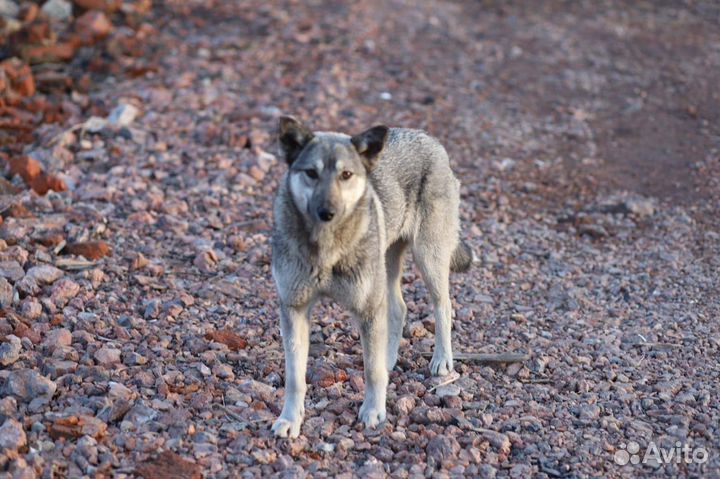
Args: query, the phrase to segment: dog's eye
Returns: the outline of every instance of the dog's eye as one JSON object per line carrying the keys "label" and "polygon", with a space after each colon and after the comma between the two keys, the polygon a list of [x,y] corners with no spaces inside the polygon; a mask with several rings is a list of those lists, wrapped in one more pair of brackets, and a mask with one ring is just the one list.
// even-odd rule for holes
{"label": "dog's eye", "polygon": [[311,179],[316,179],[318,178],[318,174],[316,170],[310,169],[306,169],[308,170],[304,170],[305,174]]}
{"label": "dog's eye", "polygon": [[352,172],[348,171],[343,171],[340,176],[342,180],[347,180],[351,178],[353,174]]}

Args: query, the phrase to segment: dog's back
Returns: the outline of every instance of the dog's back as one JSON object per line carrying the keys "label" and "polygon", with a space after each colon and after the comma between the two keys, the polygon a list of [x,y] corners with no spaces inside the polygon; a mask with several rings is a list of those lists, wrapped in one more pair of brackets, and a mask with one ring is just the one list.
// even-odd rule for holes
{"label": "dog's back", "polygon": [[[449,230],[437,231],[425,231],[426,234],[437,234],[437,241],[445,243],[449,241],[456,243],[459,229],[459,221],[457,215],[459,204],[459,183],[452,172],[446,151],[439,141],[420,130],[392,128],[389,132],[384,150],[376,168],[370,175],[371,182],[382,203],[387,231],[387,239],[389,245],[400,239],[411,242],[423,226],[423,218],[429,217],[433,211],[439,210],[453,220]],[[452,270],[463,270],[470,266],[472,259],[471,251],[462,244],[452,257]]]}

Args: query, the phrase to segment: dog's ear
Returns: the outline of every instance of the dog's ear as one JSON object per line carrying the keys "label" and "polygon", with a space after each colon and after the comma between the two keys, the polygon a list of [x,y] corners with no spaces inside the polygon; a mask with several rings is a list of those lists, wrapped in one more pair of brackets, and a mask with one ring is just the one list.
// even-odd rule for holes
{"label": "dog's ear", "polygon": [[388,126],[380,125],[371,128],[358,135],[352,137],[351,141],[359,154],[367,170],[370,171],[376,166],[380,153],[384,147],[389,130]]}
{"label": "dog's ear", "polygon": [[307,143],[311,141],[314,136],[311,130],[303,124],[297,119],[291,116],[282,116],[279,120],[279,141],[282,152],[288,165],[291,165],[297,158]]}

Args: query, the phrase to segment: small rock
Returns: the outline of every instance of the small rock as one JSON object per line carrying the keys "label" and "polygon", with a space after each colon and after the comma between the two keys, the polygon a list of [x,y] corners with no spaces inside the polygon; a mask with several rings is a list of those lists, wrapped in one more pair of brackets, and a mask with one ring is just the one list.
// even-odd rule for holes
{"label": "small rock", "polygon": [[20,279],[25,276],[25,272],[20,264],[14,260],[9,261],[4,261],[0,262],[0,277],[8,279],[14,283]]}
{"label": "small rock", "polygon": [[6,418],[13,417],[17,414],[17,403],[16,399],[10,396],[0,399],[0,421],[4,421]]}
{"label": "small rock", "polygon": [[105,345],[95,352],[94,357],[98,363],[103,366],[107,366],[115,364],[120,362],[121,354],[120,350],[110,346]]}
{"label": "small rock", "polygon": [[431,467],[435,467],[438,465],[449,464],[456,459],[461,448],[455,437],[444,435],[438,435],[430,440],[426,448],[428,463]]}
{"label": "small rock", "polygon": [[53,351],[59,347],[66,347],[71,346],[72,342],[72,334],[69,330],[65,328],[60,329],[52,330],[47,333],[43,342],[43,346],[45,346],[49,351]]}
{"label": "small rock", "polygon": [[254,397],[262,399],[264,401],[268,401],[274,398],[275,390],[273,387],[255,380],[249,379],[241,383],[238,388],[240,391],[250,395]]}
{"label": "small rock", "polygon": [[436,388],[435,393],[438,397],[442,398],[446,396],[460,396],[461,389],[457,385],[453,384],[448,384],[446,385],[440,386]]}
{"label": "small rock", "polygon": [[498,450],[498,453],[502,454],[506,456],[509,454],[512,446],[510,440],[508,436],[502,433],[486,429],[482,431],[483,437],[489,442],[494,449]]}
{"label": "small rock", "polygon": [[193,264],[204,273],[211,273],[216,271],[219,258],[216,252],[210,249],[202,251],[194,258]]}
{"label": "small rock", "polygon": [[532,475],[532,467],[526,464],[516,464],[511,468],[510,473],[510,477],[513,479],[520,479],[534,476]]}
{"label": "small rock", "polygon": [[396,400],[395,404],[396,414],[403,416],[407,416],[415,407],[416,402],[414,395],[404,395]]}
{"label": "small rock", "polygon": [[27,442],[26,434],[21,423],[13,419],[6,419],[2,426],[0,428],[0,450],[17,450],[25,446]]}
{"label": "small rock", "polygon": [[482,477],[488,479],[495,479],[497,473],[497,469],[491,465],[489,464],[483,464],[479,466],[480,477]]}
{"label": "small rock", "polygon": [[19,359],[22,346],[21,339],[14,335],[9,335],[5,337],[5,342],[0,345],[0,366],[8,366],[14,363]]}
{"label": "small rock", "polygon": [[78,363],[74,361],[58,359],[51,359],[44,363],[43,370],[51,379],[56,379],[67,374],[74,373],[78,367]]}
{"label": "small rock", "polygon": [[629,212],[635,215],[640,217],[651,216],[654,214],[655,210],[653,203],[649,200],[640,198],[633,198],[625,201],[625,206]]}
{"label": "small rock", "polygon": [[40,266],[35,266],[29,269],[24,277],[33,279],[38,285],[48,285],[53,283],[64,275],[63,271],[51,265],[38,265]]}
{"label": "small rock", "polygon": [[139,111],[134,105],[123,103],[113,109],[108,118],[109,124],[115,126],[127,126],[131,125],[138,115]]}
{"label": "small rock", "polygon": [[14,293],[12,285],[3,277],[0,277],[0,307],[6,308],[12,304],[13,300]]}
{"label": "small rock", "polygon": [[580,408],[578,416],[582,420],[590,421],[596,419],[600,416],[601,410],[597,405],[584,405]]}
{"label": "small rock", "polygon": [[235,376],[232,367],[229,365],[220,363],[215,365],[212,369],[212,373],[216,376],[222,379],[227,379],[232,380]]}
{"label": "small rock", "polygon": [[19,293],[23,296],[35,296],[40,292],[40,288],[37,282],[30,276],[26,275],[26,276],[16,283],[15,286]]}
{"label": "small rock", "polygon": [[147,358],[135,352],[131,352],[124,355],[123,359],[123,363],[127,366],[136,366],[143,365],[147,363]]}
{"label": "small rock", "polygon": [[143,315],[145,319],[155,319],[159,317],[161,313],[162,309],[162,305],[160,299],[153,299],[146,302],[144,311]]}
{"label": "small rock", "polygon": [[10,0],[0,0],[0,16],[10,18],[16,18],[19,14],[19,7],[14,1]]}
{"label": "small rock", "polygon": [[411,337],[424,337],[429,333],[421,321],[415,321],[409,323],[407,327],[408,332]]}
{"label": "small rock", "polygon": [[581,236],[584,235],[589,236],[593,238],[602,238],[608,236],[608,232],[603,226],[595,224],[582,224],[578,226],[578,232]]}
{"label": "small rock", "polygon": [[62,21],[67,20],[72,16],[72,4],[65,0],[47,0],[43,5],[41,9],[44,13],[53,19]]}
{"label": "small rock", "polygon": [[112,24],[103,12],[95,10],[89,10],[75,20],[75,26],[76,30],[80,35],[84,41],[89,42],[106,37],[110,32],[112,28]]}
{"label": "small rock", "polygon": [[10,372],[5,385],[5,392],[15,396],[22,400],[29,401],[39,396],[43,396],[48,398],[52,397],[58,387],[53,381],[41,375],[36,371],[28,369],[23,369]]}
{"label": "small rock", "polygon": [[80,292],[80,287],[74,280],[67,278],[63,278],[54,284],[51,293],[51,301],[59,307],[65,306],[69,300],[75,297]]}
{"label": "small rock", "polygon": [[42,306],[38,300],[31,297],[25,299],[22,303],[20,311],[23,317],[30,320],[34,320],[38,318],[42,313]]}
{"label": "small rock", "polygon": [[109,384],[109,389],[108,394],[110,398],[115,399],[123,399],[129,401],[133,398],[134,394],[132,390],[128,388],[123,384],[111,381]]}
{"label": "small rock", "polygon": [[158,415],[158,411],[147,406],[141,404],[137,404],[129,410],[125,416],[125,421],[129,421],[137,426],[138,425],[144,424],[155,419]]}

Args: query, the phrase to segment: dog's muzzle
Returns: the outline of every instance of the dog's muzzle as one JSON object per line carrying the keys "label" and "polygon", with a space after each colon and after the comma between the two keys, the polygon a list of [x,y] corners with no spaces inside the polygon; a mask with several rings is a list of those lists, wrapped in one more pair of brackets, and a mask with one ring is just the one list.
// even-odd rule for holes
{"label": "dog's muzzle", "polygon": [[334,209],[324,207],[320,207],[317,211],[317,215],[320,220],[324,222],[328,222],[332,220],[335,215],[335,213]]}

